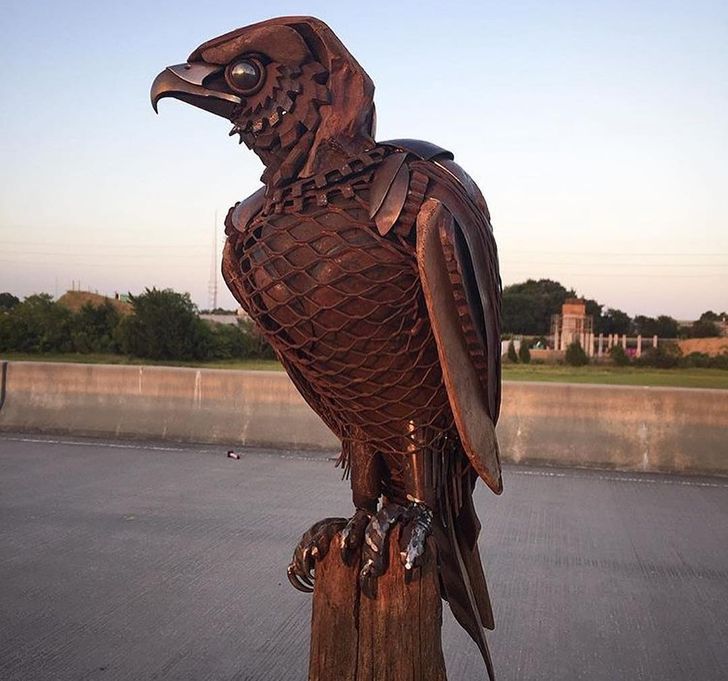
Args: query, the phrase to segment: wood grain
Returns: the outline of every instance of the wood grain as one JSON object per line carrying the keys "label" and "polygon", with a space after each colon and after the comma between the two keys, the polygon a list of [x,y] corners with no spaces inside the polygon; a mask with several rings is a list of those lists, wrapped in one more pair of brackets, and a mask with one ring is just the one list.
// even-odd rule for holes
{"label": "wood grain", "polygon": [[338,551],[333,549],[317,564],[315,588],[313,596],[309,681],[447,681],[441,642],[442,607],[437,570],[434,543],[430,539],[423,566],[414,569],[410,579],[406,579],[405,571],[399,559],[399,528],[395,528],[389,544],[389,570],[378,579],[376,596],[371,598],[361,592],[358,581],[359,559],[351,567],[344,564]]}

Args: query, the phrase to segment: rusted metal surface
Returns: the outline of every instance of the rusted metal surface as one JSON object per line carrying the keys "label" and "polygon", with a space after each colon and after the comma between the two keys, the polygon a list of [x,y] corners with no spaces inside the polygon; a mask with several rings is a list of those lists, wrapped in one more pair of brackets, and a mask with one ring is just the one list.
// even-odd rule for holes
{"label": "rusted metal surface", "polygon": [[[435,540],[442,588],[455,616],[478,645],[493,675],[483,629],[494,625],[477,544],[480,526],[472,504],[472,491],[479,475],[497,494],[502,489],[498,449],[493,430],[500,406],[500,284],[496,249],[486,204],[476,185],[453,160],[453,154],[431,143],[407,139],[378,143],[374,139],[373,82],[325,23],[310,17],[286,17],[248,26],[207,42],[193,52],[187,63],[164,70],[152,86],[152,104],[169,95],[231,120],[234,134],[263,160],[263,188],[228,212],[222,273],[232,293],[270,341],[299,391],[342,442],[341,464],[351,479],[355,512],[352,519],[326,519],[304,534],[289,568],[289,578],[296,589],[312,590],[316,559],[324,556],[335,533],[343,530],[345,557],[361,546],[361,587],[370,594],[386,568],[385,553],[389,531],[398,523],[406,540],[400,557],[407,571],[418,568],[430,533]],[[423,244],[425,232],[434,237]]]}

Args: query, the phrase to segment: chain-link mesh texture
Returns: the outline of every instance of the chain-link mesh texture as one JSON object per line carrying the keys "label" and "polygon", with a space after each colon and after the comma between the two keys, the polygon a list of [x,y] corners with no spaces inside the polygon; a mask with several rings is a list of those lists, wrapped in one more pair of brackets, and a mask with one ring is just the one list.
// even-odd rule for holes
{"label": "chain-link mesh texture", "polygon": [[233,288],[242,305],[263,330],[285,362],[295,368],[319,401],[328,422],[343,440],[364,440],[375,452],[401,454],[431,447],[443,434],[455,430],[418,273],[413,239],[392,234],[381,238],[368,215],[368,177],[366,173],[349,185],[352,189],[320,201],[303,201],[301,207],[254,220],[243,233],[233,235],[232,256],[238,264]]}

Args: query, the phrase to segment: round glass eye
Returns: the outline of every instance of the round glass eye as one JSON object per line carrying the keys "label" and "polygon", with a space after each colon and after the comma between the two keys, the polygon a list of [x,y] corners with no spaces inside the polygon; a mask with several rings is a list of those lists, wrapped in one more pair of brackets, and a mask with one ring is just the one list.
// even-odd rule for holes
{"label": "round glass eye", "polygon": [[264,78],[264,71],[261,65],[256,61],[248,59],[244,59],[233,63],[226,68],[226,78],[231,88],[238,93],[245,95],[249,95],[255,93],[262,86]]}

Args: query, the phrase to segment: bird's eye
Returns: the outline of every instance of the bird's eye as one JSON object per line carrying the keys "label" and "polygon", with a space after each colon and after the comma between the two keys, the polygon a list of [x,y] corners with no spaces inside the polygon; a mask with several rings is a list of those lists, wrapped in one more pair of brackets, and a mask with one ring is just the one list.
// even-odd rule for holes
{"label": "bird's eye", "polygon": [[232,63],[226,68],[225,75],[227,81],[230,87],[236,92],[246,96],[251,95],[258,91],[263,85],[265,78],[265,70],[261,63],[255,59],[249,58],[245,58]]}

